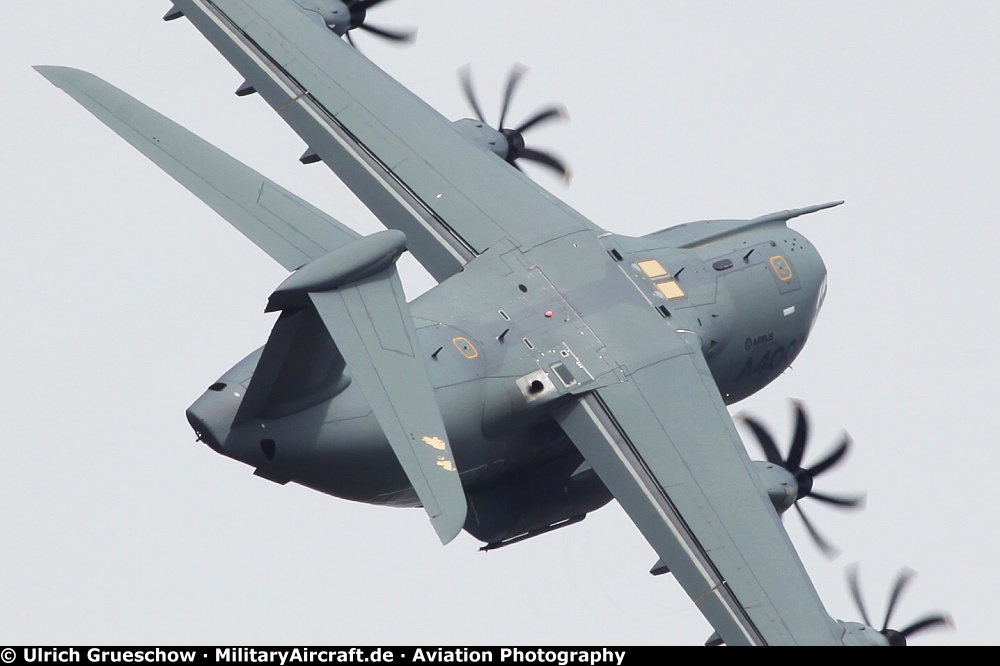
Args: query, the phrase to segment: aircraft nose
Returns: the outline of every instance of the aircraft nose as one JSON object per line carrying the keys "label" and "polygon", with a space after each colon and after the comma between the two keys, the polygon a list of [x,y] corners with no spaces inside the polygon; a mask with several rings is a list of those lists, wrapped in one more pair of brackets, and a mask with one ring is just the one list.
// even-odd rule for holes
{"label": "aircraft nose", "polygon": [[224,453],[223,444],[226,440],[234,415],[233,406],[227,398],[224,384],[214,384],[201,397],[186,410],[186,416],[199,441],[203,442],[218,453]]}

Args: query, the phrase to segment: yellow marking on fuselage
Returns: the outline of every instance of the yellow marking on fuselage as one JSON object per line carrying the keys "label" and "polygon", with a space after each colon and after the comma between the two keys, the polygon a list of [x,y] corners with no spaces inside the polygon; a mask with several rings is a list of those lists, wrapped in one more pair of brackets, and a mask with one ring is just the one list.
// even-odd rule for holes
{"label": "yellow marking on fuselage", "polygon": [[793,276],[793,272],[789,263],[782,255],[776,255],[770,259],[771,266],[775,271],[778,278],[783,281],[790,281]]}
{"label": "yellow marking on fuselage", "polygon": [[467,338],[459,336],[453,339],[453,343],[463,356],[468,359],[473,359],[478,358],[479,354],[476,348]]}

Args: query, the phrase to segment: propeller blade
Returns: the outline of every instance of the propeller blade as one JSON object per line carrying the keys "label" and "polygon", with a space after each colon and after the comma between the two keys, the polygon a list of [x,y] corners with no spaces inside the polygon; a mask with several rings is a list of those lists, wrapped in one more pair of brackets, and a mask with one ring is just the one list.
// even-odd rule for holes
{"label": "propeller blade", "polygon": [[[894,630],[889,627],[893,613],[904,590],[915,575],[914,571],[904,568],[898,576],[893,586],[883,625],[879,632],[885,636],[891,646],[906,646],[908,636],[932,627],[941,625],[948,626],[953,626],[953,622],[949,616],[942,614],[929,615],[912,623],[902,630]],[[861,597],[857,562],[847,568],[848,579],[852,595],[865,624],[873,626],[864,607]]]}
{"label": "propeller blade", "polygon": [[497,128],[499,130],[505,129],[504,123],[513,93],[517,85],[525,73],[526,69],[523,65],[515,65],[511,70],[508,80],[504,96],[499,122]]}
{"label": "propeller blade", "polygon": [[518,127],[515,131],[522,133],[538,124],[553,118],[567,118],[566,113],[564,108],[555,106],[542,110]]}
{"label": "propeller blade", "polygon": [[518,158],[522,158],[528,160],[533,161],[548,167],[557,172],[567,181],[570,176],[570,172],[563,162],[551,154],[529,148],[525,148],[518,154]]}
{"label": "propeller blade", "polygon": [[777,448],[776,444],[768,431],[757,421],[750,417],[743,417],[743,421],[754,433],[765,455],[766,460],[770,463],[775,465],[784,466],[784,460]]}
{"label": "propeller blade", "polygon": [[865,624],[869,626],[873,626],[864,605],[861,595],[858,568],[856,563],[848,567],[848,579],[851,593],[856,606]]}
{"label": "propeller blade", "polygon": [[827,557],[831,559],[835,558],[841,551],[824,539],[797,503],[794,506],[805,524],[807,530],[814,541]]}
{"label": "propeller blade", "polygon": [[907,569],[903,569],[898,576],[893,588],[881,631],[884,633],[889,626],[890,621],[901,593],[915,574],[912,570]]}
{"label": "propeller blade", "polygon": [[808,437],[809,430],[808,421],[801,403],[795,400],[794,404],[796,412],[796,423],[793,442],[788,455],[786,469],[792,471],[800,469],[803,458]]}
{"label": "propeller blade", "polygon": [[390,40],[402,42],[407,41],[413,41],[416,35],[416,31],[395,31],[377,27],[367,23],[363,23],[357,28],[375,34]]}
{"label": "propeller blade", "polygon": [[851,444],[851,440],[846,434],[840,445],[829,455],[821,461],[810,468],[807,471],[814,477],[824,472],[839,463],[841,459],[845,456]]}
{"label": "propeller blade", "polygon": [[[741,416],[742,420],[752,431],[758,440],[768,463],[782,468],[793,475],[797,484],[795,500],[793,504],[802,516],[808,530],[814,541],[829,558],[835,556],[837,550],[823,538],[799,507],[798,502],[807,496],[827,504],[843,508],[852,508],[863,507],[866,502],[865,494],[842,496],[814,491],[814,482],[818,476],[836,465],[844,458],[851,444],[850,438],[845,434],[839,444],[818,463],[809,468],[803,468],[801,464],[805,454],[810,432],[809,420],[802,402],[793,399],[792,404],[796,413],[793,438],[787,459],[783,459],[773,438],[763,425],[751,417]],[[789,506],[785,505],[778,510],[784,511]]]}
{"label": "propeller blade", "polygon": [[353,9],[357,8],[365,11],[385,1],[386,0],[357,0],[356,2],[350,3],[349,8]]}
{"label": "propeller blade", "polygon": [[818,492],[811,491],[808,496],[815,499],[828,504],[849,508],[860,508],[865,506],[866,502],[866,497],[862,495],[855,497],[840,497]]}
{"label": "propeller blade", "polygon": [[950,617],[943,615],[929,616],[913,623],[898,632],[905,637],[904,638],[928,628],[939,625],[948,626],[952,626],[952,621]]}
{"label": "propeller blade", "polygon": [[476,98],[471,79],[471,69],[468,64],[459,70],[459,76],[466,99],[472,108],[477,118],[481,122],[486,123],[484,116]]}
{"label": "propeller blade", "polygon": [[349,44],[356,49],[357,49],[356,44],[355,44],[353,39],[350,34],[350,30],[345,33],[345,36]]}
{"label": "propeller blade", "polygon": [[[566,117],[565,109],[558,106],[547,107],[537,112],[517,128],[509,128],[505,126],[507,116],[513,96],[521,79],[527,70],[523,65],[515,64],[510,71],[504,92],[499,123],[493,129],[503,135],[507,142],[507,150],[504,160],[519,171],[524,171],[516,162],[523,158],[540,164],[558,173],[567,184],[572,175],[565,163],[559,158],[547,152],[525,147],[523,131],[556,117]],[[466,65],[459,70],[459,76],[464,94],[480,122],[490,125],[485,119],[473,88],[470,65]]]}

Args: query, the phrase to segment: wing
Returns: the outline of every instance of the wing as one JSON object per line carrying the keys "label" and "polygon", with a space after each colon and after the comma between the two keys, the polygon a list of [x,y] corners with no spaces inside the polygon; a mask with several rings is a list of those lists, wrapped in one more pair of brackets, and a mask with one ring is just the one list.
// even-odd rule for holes
{"label": "wing", "polygon": [[40,66],[35,69],[56,86],[63,90],[182,185],[211,207],[221,216],[288,270],[293,270],[359,238],[357,233],[197,136],[94,75],[75,69],[63,67]]}
{"label": "wing", "polygon": [[242,90],[253,89],[262,96],[309,146],[308,154],[321,158],[387,227],[405,232],[409,250],[439,282],[461,269],[467,262],[503,238],[524,249],[580,229],[593,228],[591,223],[493,154],[474,145],[455,130],[452,124],[292,2],[267,0],[176,0],[175,5],[246,79]]}
{"label": "wing", "polygon": [[656,570],[668,569],[728,645],[842,645],[843,629],[828,616],[767,497],[758,484],[750,462],[700,350],[700,344],[686,342],[695,336],[674,332],[674,354],[629,373],[625,381],[587,393],[556,412],[557,420],[660,557]]}

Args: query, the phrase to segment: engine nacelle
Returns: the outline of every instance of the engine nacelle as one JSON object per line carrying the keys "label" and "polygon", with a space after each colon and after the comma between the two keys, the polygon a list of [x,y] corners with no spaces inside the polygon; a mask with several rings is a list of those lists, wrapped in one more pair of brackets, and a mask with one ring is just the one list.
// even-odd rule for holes
{"label": "engine nacelle", "polygon": [[509,152],[508,140],[504,134],[481,121],[472,119],[463,119],[452,122],[456,129],[470,142],[484,150],[494,153],[502,159],[506,159]]}
{"label": "engine nacelle", "polygon": [[294,0],[302,9],[318,16],[328,28],[342,37],[352,25],[352,13],[347,4],[339,0]]}
{"label": "engine nacelle", "polygon": [[838,621],[845,631],[843,642],[847,646],[892,646],[893,642],[882,633],[870,626],[861,623]]}
{"label": "engine nacelle", "polygon": [[780,515],[790,508],[798,498],[799,485],[794,475],[783,467],[766,461],[752,461],[757,470],[763,485],[775,509]]}

